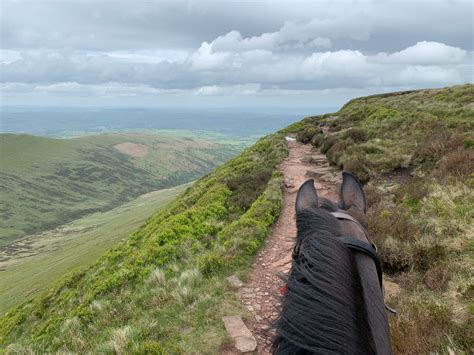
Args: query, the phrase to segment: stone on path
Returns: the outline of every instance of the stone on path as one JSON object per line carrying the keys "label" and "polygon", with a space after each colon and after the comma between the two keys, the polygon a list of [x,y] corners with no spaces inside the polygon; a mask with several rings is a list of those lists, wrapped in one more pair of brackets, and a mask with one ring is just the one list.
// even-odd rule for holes
{"label": "stone on path", "polygon": [[273,269],[278,268],[280,267],[288,264],[291,263],[292,259],[292,255],[290,254],[288,254],[284,256],[279,260],[271,264],[271,268]]}
{"label": "stone on path", "polygon": [[230,275],[232,276],[227,277],[227,280],[230,286],[234,288],[239,288],[243,286],[243,284],[239,277],[235,275]]}
{"label": "stone on path", "polygon": [[236,349],[243,353],[250,353],[255,351],[257,347],[257,343],[255,338],[239,316],[228,316],[226,317],[222,317],[223,322],[227,332],[234,340]]}

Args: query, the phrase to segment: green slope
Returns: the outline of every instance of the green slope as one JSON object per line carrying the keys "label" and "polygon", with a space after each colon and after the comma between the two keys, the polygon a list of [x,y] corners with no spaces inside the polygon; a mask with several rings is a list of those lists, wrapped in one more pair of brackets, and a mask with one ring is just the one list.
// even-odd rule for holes
{"label": "green slope", "polygon": [[[53,285],[43,294],[8,314],[1,322],[1,340],[3,344],[11,342],[16,335],[21,337],[20,344],[11,347],[19,350],[24,346],[35,351],[70,349],[77,352],[90,351],[111,351],[115,348],[125,351],[118,338],[123,333],[135,339],[129,345],[137,352],[157,351],[163,347],[169,351],[177,350],[181,346],[189,351],[216,352],[225,333],[220,327],[220,316],[229,309],[239,309],[234,295],[225,290],[224,275],[230,270],[244,267],[263,242],[268,230],[278,215],[281,205],[280,176],[275,170],[286,154],[286,145],[281,134],[266,138],[197,182],[169,206],[149,219],[147,223],[117,247],[111,250],[90,267],[74,273]],[[193,329],[191,333],[181,329]]]}
{"label": "green slope", "polygon": [[0,192],[2,199],[0,210],[0,246],[27,235],[52,228],[93,212],[109,210],[142,194],[155,190],[175,186],[198,178],[226,160],[237,152],[237,146],[212,143],[201,139],[190,137],[176,136],[171,133],[147,134],[109,134],[83,137],[71,139],[54,139],[24,135],[0,134]]}
{"label": "green slope", "polygon": [[416,354],[437,353],[474,353],[474,302],[474,126],[474,84],[448,88],[380,95],[352,100],[335,114],[306,118],[299,126],[304,129],[298,135],[300,140],[310,142],[321,149],[336,166],[355,172],[362,180],[369,181],[366,189],[369,205],[369,233],[379,248],[387,277],[399,284],[403,291],[388,302],[398,310],[398,316],[390,318],[392,338],[395,352]]}
{"label": "green slope", "polygon": [[334,164],[353,170],[366,181],[370,215],[370,233],[377,242],[383,256],[388,278],[400,284],[403,291],[388,302],[398,309],[398,316],[391,318],[393,344],[397,353],[472,352],[472,250],[472,223],[473,200],[472,149],[474,86],[467,85],[447,89],[376,96],[351,101],[338,113],[308,118],[260,141],[238,156],[198,181],[169,206],[149,219],[145,225],[87,269],[71,274],[39,296],[12,311],[1,320],[0,333],[2,345],[12,351],[37,352],[45,351],[159,353],[217,353],[225,343],[225,334],[221,320],[222,315],[246,313],[234,293],[226,287],[225,276],[235,272],[245,275],[252,257],[261,246],[271,226],[278,216],[281,204],[281,177],[276,168],[287,154],[284,134],[297,133],[300,140],[311,142],[326,152]]}
{"label": "green slope", "polygon": [[76,268],[87,266],[95,261],[106,251],[117,244],[140,226],[151,215],[164,206],[172,199],[184,191],[188,185],[181,185],[177,187],[147,193],[128,203],[106,212],[97,212],[79,219],[55,229],[26,237],[0,249],[0,314],[4,314],[8,310],[40,292],[57,279]]}

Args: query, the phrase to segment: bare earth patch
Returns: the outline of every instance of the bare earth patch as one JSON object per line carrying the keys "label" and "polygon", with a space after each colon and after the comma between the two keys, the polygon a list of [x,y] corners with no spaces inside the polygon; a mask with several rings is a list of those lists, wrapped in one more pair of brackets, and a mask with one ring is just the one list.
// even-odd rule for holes
{"label": "bare earth patch", "polygon": [[246,322],[248,327],[257,340],[258,346],[257,354],[270,354],[272,340],[275,334],[273,327],[279,311],[281,297],[280,290],[285,284],[279,275],[287,274],[291,266],[291,255],[296,234],[295,207],[296,194],[300,185],[308,179],[315,178],[318,195],[335,199],[341,179],[339,172],[330,166],[325,155],[318,154],[311,151],[311,145],[304,145],[292,140],[288,140],[289,156],[285,159],[280,168],[284,175],[285,182],[283,206],[280,217],[264,247],[257,256],[250,273],[250,280],[237,292],[240,298],[253,317]]}
{"label": "bare earth patch", "polygon": [[144,145],[131,142],[123,142],[125,143],[121,143],[114,145],[114,148],[120,152],[127,155],[134,157],[142,157],[146,156],[148,152],[148,148]]}
{"label": "bare earth patch", "polygon": [[205,140],[193,138],[189,138],[187,139],[183,139],[175,142],[167,143],[157,143],[155,146],[158,148],[168,150],[170,149],[183,151],[187,149],[213,149],[218,147],[218,145]]}

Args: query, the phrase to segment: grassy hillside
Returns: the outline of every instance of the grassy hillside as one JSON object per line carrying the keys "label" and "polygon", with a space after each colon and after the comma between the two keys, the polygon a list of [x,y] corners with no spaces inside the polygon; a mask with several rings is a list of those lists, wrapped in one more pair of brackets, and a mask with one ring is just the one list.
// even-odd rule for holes
{"label": "grassy hillside", "polygon": [[398,283],[402,289],[400,295],[388,302],[398,309],[398,316],[390,318],[393,343],[397,353],[424,354],[434,352],[447,353],[449,348],[456,353],[474,353],[474,219],[474,84],[449,88],[381,95],[352,100],[335,114],[307,118],[298,125],[302,130],[298,135],[299,139],[319,147],[335,165],[354,172],[363,180],[368,182],[366,189],[369,203],[369,232],[381,252],[387,278]]}
{"label": "grassy hillside", "polygon": [[225,277],[234,272],[245,274],[252,257],[261,246],[281,207],[281,177],[276,168],[287,153],[284,134],[297,132],[300,140],[312,143],[326,152],[333,163],[353,171],[366,181],[370,215],[370,232],[381,250],[388,278],[400,284],[402,292],[387,302],[398,309],[399,316],[390,317],[394,347],[398,353],[472,352],[473,270],[472,214],[473,208],[473,118],[474,86],[467,85],[446,89],[374,96],[351,101],[338,113],[308,118],[264,139],[197,182],[165,209],[155,215],[129,238],[88,268],[69,275],[39,296],[10,312],[0,321],[0,344],[10,351],[54,351],[138,353],[217,353],[226,339],[220,317],[234,313],[245,313],[233,292],[226,287]]}
{"label": "grassy hillside", "polygon": [[120,352],[174,352],[178,351],[216,353],[225,337],[220,317],[230,311],[238,312],[240,306],[234,294],[225,288],[225,277],[229,272],[246,268],[252,256],[262,244],[270,227],[278,216],[281,205],[281,178],[276,168],[288,152],[282,133],[261,140],[256,144],[196,183],[166,208],[149,219],[147,223],[117,247],[111,250],[90,267],[71,274],[52,286],[44,293],[7,314],[0,322],[0,343],[14,351],[31,351]]}
{"label": "grassy hillside", "polygon": [[175,186],[195,179],[208,172],[237,152],[236,146],[212,143],[201,139],[177,136],[170,134],[112,134],[89,136],[71,139],[56,139],[24,135],[0,134],[0,181],[2,201],[0,212],[0,246],[27,235],[52,228],[93,212],[109,210],[142,194],[155,190]]}
{"label": "grassy hillside", "polygon": [[173,188],[151,192],[141,196],[134,200],[109,211],[94,213],[52,230],[29,236],[0,248],[0,311],[2,315],[11,308],[25,301],[44,289],[53,282],[70,271],[79,267],[87,266],[95,261],[110,248],[116,245],[144,223],[147,218],[164,206],[172,199],[183,192],[188,185],[181,185]]}

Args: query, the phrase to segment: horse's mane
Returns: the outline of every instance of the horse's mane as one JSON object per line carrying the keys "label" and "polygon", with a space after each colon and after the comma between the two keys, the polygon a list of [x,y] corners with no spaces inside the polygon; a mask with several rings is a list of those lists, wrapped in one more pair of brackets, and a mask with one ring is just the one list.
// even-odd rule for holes
{"label": "horse's mane", "polygon": [[340,222],[326,210],[333,210],[333,205],[329,203],[321,208],[308,208],[297,214],[298,233],[294,253],[292,268],[288,281],[288,285],[277,326],[278,335],[274,343],[274,352],[278,354],[331,353],[373,353],[374,351],[367,322],[363,297],[360,291],[361,287],[352,254],[337,237],[341,236],[340,229]]}

